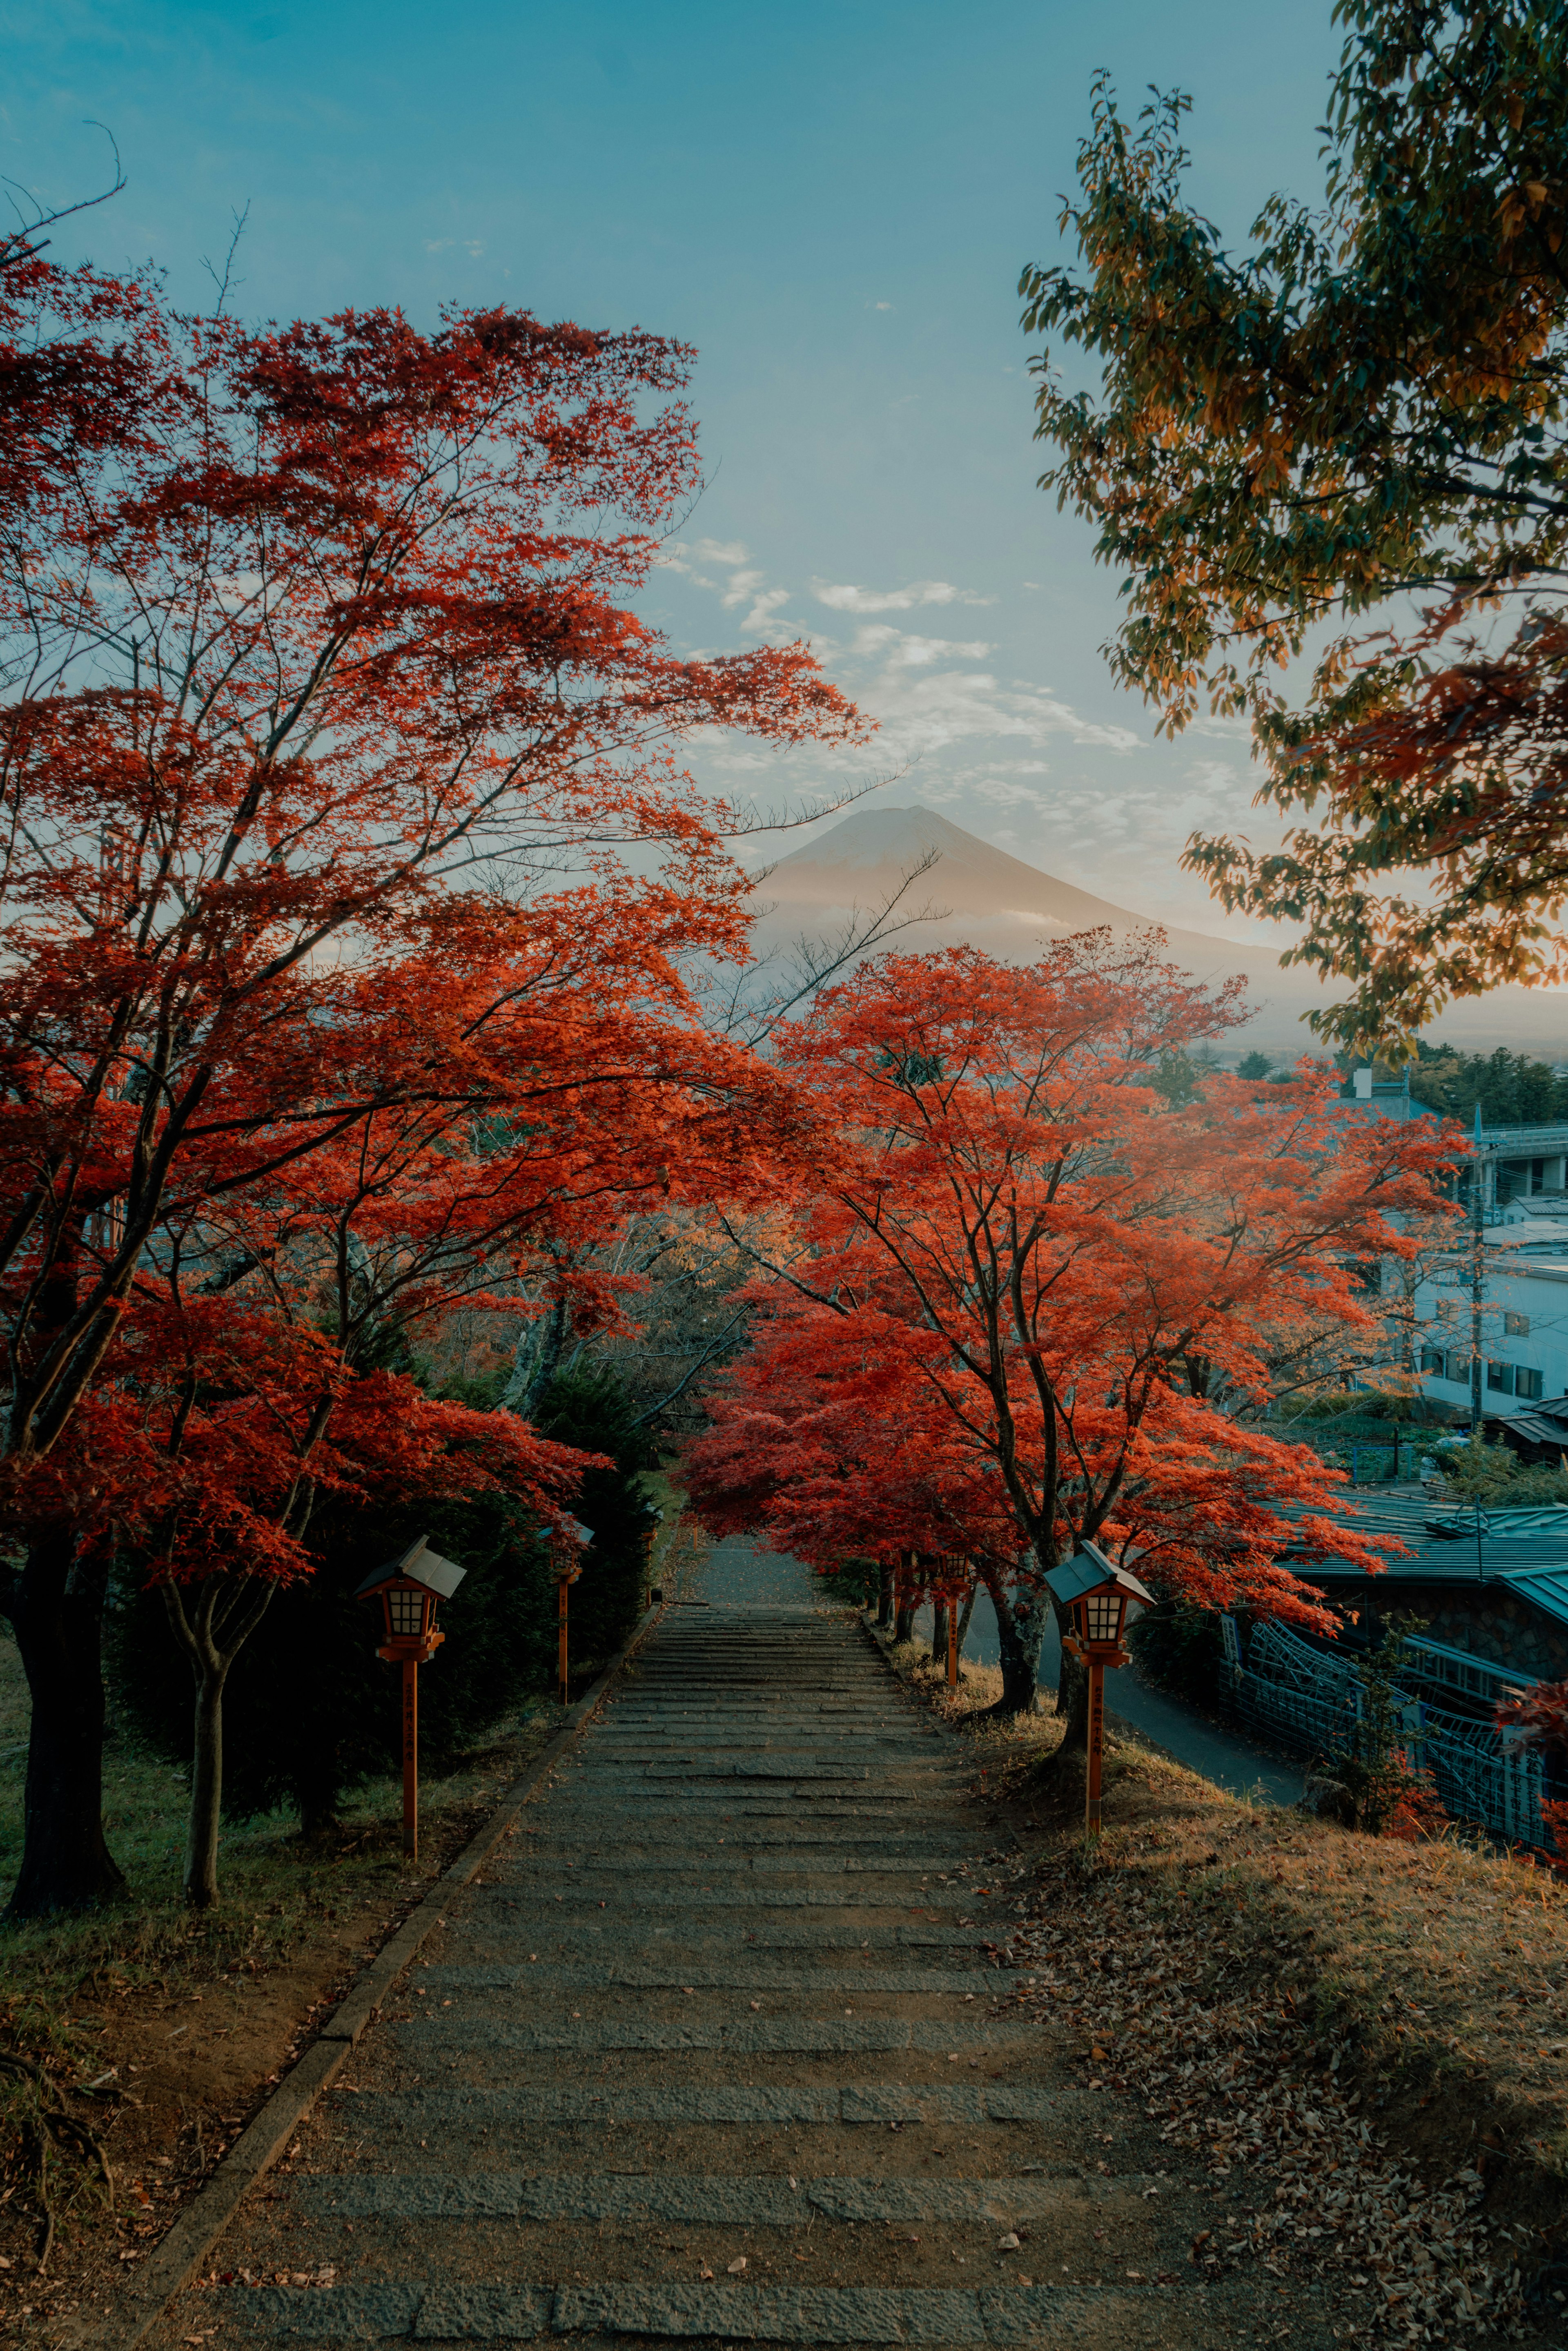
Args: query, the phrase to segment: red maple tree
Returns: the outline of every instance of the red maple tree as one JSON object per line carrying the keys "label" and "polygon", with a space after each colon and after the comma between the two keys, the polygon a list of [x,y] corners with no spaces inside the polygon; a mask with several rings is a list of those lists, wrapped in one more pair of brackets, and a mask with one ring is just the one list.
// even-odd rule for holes
{"label": "red maple tree", "polygon": [[1065,942],[1026,970],[1000,966],[975,949],[882,959],[831,992],[780,1042],[780,1063],[815,1107],[820,1187],[801,1220],[798,1252],[766,1270],[762,1333],[689,1459],[698,1507],[717,1526],[760,1514],[780,1541],[821,1565],[848,1551],[886,1560],[906,1547],[970,1550],[998,1604],[1006,1711],[1033,1705],[1048,1598],[1042,1576],[1086,1537],[1131,1556],[1166,1590],[1215,1605],[1240,1604],[1326,1629],[1333,1621],[1281,1558],[1334,1552],[1375,1572],[1380,1555],[1327,1509],[1343,1480],[1307,1448],[1283,1444],[1235,1410],[1268,1394],[1262,1343],[1293,1318],[1365,1324],[1359,1265],[1406,1247],[1388,1214],[1427,1205],[1447,1147],[1435,1130],[1345,1119],[1326,1079],[1308,1073],[1260,1102],[1243,1082],[1216,1077],[1182,1110],[1151,1084],[1161,1060],[1239,1018],[1234,988],[1213,997],[1144,946],[1092,936]]}
{"label": "red maple tree", "polygon": [[[345,1297],[362,1250],[383,1264],[332,1330],[344,1366],[396,1283],[423,1311],[492,1288],[553,1219],[669,1183],[702,1134],[734,1165],[776,1087],[753,1061],[705,1034],[683,967],[741,947],[747,886],[722,846],[738,818],[698,797],[674,747],[695,726],[739,726],[772,743],[854,735],[861,724],[801,646],[682,661],[630,609],[668,514],[695,486],[695,433],[677,395],[691,355],[667,339],[548,326],[517,312],[451,313],[432,335],[385,311],[264,331],[170,313],[148,284],[67,277],[30,261],[7,276],[0,342],[7,531],[0,544],[0,644],[14,697],[0,714],[8,994],[0,1019],[0,1310],[7,1343],[0,1522],[23,1551],[1,1586],[33,1691],[24,1867],[12,1907],[29,1912],[102,1898],[120,1885],[99,1829],[99,1617],[110,1545],[166,1505],[119,1438],[143,1400],[129,1366],[156,1328],[194,1401],[160,1437],[173,1491],[191,1475],[193,1417],[207,1395],[211,1301],[240,1322],[308,1289],[332,1236]],[[77,410],[54,420],[29,355],[52,350]],[[322,1447],[341,1395],[329,1380],[306,1420]],[[286,1552],[307,1500],[274,1511]],[[235,1563],[240,1577],[269,1573],[261,1544]],[[172,1546],[167,1572],[213,1552]]]}

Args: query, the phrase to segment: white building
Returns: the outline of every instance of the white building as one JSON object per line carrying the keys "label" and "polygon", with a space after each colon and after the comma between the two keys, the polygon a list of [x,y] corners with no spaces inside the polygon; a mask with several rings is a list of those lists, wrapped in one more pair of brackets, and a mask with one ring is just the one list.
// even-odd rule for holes
{"label": "white building", "polygon": [[[1568,1395],[1568,1125],[1475,1129],[1465,1189],[1479,1184],[1480,1212],[1482,1401],[1487,1413],[1506,1416],[1541,1401]],[[1464,1408],[1470,1404],[1473,1319],[1474,1228],[1468,1226],[1420,1284],[1416,1300],[1424,1384],[1434,1398]]]}

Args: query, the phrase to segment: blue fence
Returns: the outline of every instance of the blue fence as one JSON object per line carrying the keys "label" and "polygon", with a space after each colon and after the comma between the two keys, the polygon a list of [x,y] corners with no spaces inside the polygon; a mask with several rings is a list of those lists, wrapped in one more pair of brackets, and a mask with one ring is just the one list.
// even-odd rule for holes
{"label": "blue fence", "polygon": [[[1545,1773],[1538,1751],[1510,1742],[1488,1721],[1448,1711],[1411,1691],[1396,1694],[1402,1739],[1412,1764],[1428,1773],[1450,1817],[1481,1826],[1510,1842],[1546,1850],[1550,1843],[1541,1813],[1542,1799],[1563,1792]],[[1363,1691],[1353,1666],[1269,1621],[1255,1626],[1244,1657],[1234,1619],[1223,1618],[1228,1679],[1237,1713],[1259,1732],[1310,1753],[1330,1755],[1351,1745],[1362,1711]]]}

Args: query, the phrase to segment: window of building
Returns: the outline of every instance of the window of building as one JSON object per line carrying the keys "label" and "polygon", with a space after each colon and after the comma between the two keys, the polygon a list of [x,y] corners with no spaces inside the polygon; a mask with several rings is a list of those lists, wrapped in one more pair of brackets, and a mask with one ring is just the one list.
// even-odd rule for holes
{"label": "window of building", "polygon": [[1446,1377],[1446,1359],[1442,1351],[1433,1348],[1423,1349],[1421,1359],[1421,1370],[1424,1375]]}
{"label": "window of building", "polygon": [[1452,1298],[1440,1298],[1436,1301],[1435,1310],[1437,1320],[1447,1322],[1451,1322],[1456,1318],[1459,1302]]}
{"label": "window of building", "polygon": [[1506,1336],[1529,1336],[1531,1327],[1529,1314],[1510,1310],[1504,1312],[1504,1326]]}
{"label": "window of building", "polygon": [[1510,1395],[1515,1393],[1515,1367],[1511,1364],[1500,1362],[1489,1362],[1487,1367],[1487,1385],[1489,1389]]}
{"label": "window of building", "polygon": [[1514,1392],[1517,1396],[1530,1400],[1540,1400],[1542,1395],[1542,1374],[1540,1370],[1521,1366],[1516,1369]]}

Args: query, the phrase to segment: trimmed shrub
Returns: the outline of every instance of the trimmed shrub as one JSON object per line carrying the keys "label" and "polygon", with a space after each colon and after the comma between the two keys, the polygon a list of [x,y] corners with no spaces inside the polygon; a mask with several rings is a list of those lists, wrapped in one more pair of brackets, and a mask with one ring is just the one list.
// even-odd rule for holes
{"label": "trimmed shrub", "polygon": [[[225,1694],[224,1812],[233,1821],[290,1807],[308,1832],[327,1826],[350,1790],[402,1765],[398,1671],[374,1655],[382,1634],[380,1604],[350,1596],[369,1571],[401,1553],[419,1533],[468,1573],[440,1616],[447,1638],[420,1678],[421,1761],[440,1774],[532,1695],[554,1689],[557,1652],[557,1592],[552,1565],[535,1519],[506,1497],[480,1494],[463,1501],[402,1502],[385,1510],[323,1504],[308,1531],[315,1572],[279,1590],[232,1669]],[[612,1374],[559,1377],[545,1394],[536,1425],[549,1438],[615,1458],[616,1468],[586,1472],[575,1511],[596,1535],[570,1601],[573,1679],[588,1675],[621,1646],[640,1611],[647,1533],[655,1523],[639,1476],[653,1456]],[[191,1760],[193,1698],[190,1667],[168,1627],[162,1599],[126,1564],[111,1597],[105,1650],[110,1686],[120,1714],[152,1751],[179,1764]]]}
{"label": "trimmed shrub", "polygon": [[[532,1692],[549,1687],[554,1665],[555,1585],[534,1520],[500,1497],[379,1511],[323,1510],[313,1523],[310,1542],[317,1571],[279,1590],[231,1672],[225,1695],[224,1811],[234,1821],[285,1807],[296,1810],[308,1831],[328,1825],[343,1796],[363,1781],[400,1768],[399,1672],[374,1655],[382,1635],[381,1604],[350,1597],[368,1571],[398,1554],[421,1532],[468,1573],[440,1615],[447,1638],[420,1678],[421,1760],[438,1774]],[[181,1764],[191,1757],[193,1697],[190,1667],[170,1632],[158,1593],[121,1587],[108,1621],[108,1667],[116,1705],[152,1750]]]}
{"label": "trimmed shrub", "polygon": [[1153,1685],[1210,1711],[1222,1710],[1227,1701],[1223,1635],[1218,1614],[1187,1601],[1166,1597],[1134,1618],[1127,1634],[1128,1646],[1141,1677]]}

